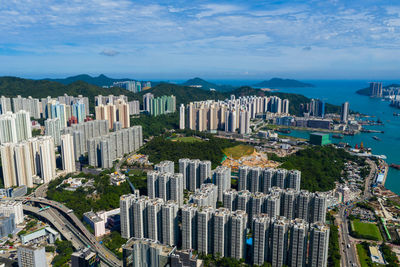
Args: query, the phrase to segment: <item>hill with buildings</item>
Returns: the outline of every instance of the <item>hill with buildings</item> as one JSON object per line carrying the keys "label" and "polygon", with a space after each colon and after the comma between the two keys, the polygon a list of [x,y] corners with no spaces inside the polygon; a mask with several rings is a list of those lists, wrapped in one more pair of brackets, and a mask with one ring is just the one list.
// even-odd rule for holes
{"label": "hill with buildings", "polygon": [[[371,91],[370,87],[368,87],[366,88],[360,89],[356,91],[356,93],[362,95],[369,96],[371,95]],[[391,87],[400,87],[400,84],[390,84],[392,85],[384,86],[383,85],[383,89],[387,89]]]}
{"label": "hill with buildings", "polygon": [[313,87],[315,86],[309,83],[305,83],[295,80],[291,79],[273,78],[272,79],[264,81],[261,82],[253,85],[255,87],[277,88],[290,88],[288,87],[295,88]]}
{"label": "hill with buildings", "polygon": [[231,91],[235,89],[236,88],[230,85],[220,85],[206,81],[206,80],[196,77],[197,78],[190,79],[180,85],[195,87],[205,90],[207,90],[214,89],[218,91],[222,91],[226,92],[227,91]]}
{"label": "hill with buildings", "polygon": [[25,79],[16,77],[0,77],[0,95],[3,95],[7,97],[14,97],[18,95],[25,97],[31,96],[34,98],[43,98],[48,96],[55,97],[67,94],[73,96],[83,95],[89,98],[89,102],[93,105],[94,101],[94,97],[100,94],[104,95],[108,95],[112,94],[117,95],[123,94],[131,98],[135,95],[134,94],[124,89],[116,87],[110,88],[104,88],[81,81],[77,81],[67,85],[62,84],[54,81]]}
{"label": "hill with buildings", "polygon": [[123,78],[125,79],[116,79],[108,77],[103,74],[100,75],[96,77],[93,77],[87,74],[80,74],[82,75],[78,75],[65,78],[53,79],[47,78],[43,80],[58,82],[65,85],[68,85],[75,82],[80,81],[86,82],[86,83],[102,87],[103,86],[112,86],[114,82],[127,81],[133,81],[133,79]]}
{"label": "hill with buildings", "polygon": [[[73,96],[83,95],[89,98],[91,106],[93,106],[95,96],[100,95],[118,95],[123,94],[127,96],[130,100],[135,99],[143,102],[143,95],[147,93],[151,93],[156,97],[167,95],[172,95],[176,96],[177,104],[186,104],[193,101],[200,101],[209,99],[222,100],[229,98],[232,94],[237,97],[250,95],[265,96],[277,96],[283,99],[288,99],[290,102],[290,113],[296,115],[301,115],[300,104],[310,103],[310,99],[302,95],[298,94],[275,92],[268,92],[247,86],[241,87],[229,92],[211,91],[204,90],[196,87],[185,86],[165,83],[161,83],[147,90],[137,93],[133,93],[118,87],[104,88],[81,81],[77,81],[67,85],[54,81],[25,79],[14,77],[0,77],[0,94],[9,97],[14,97],[18,95],[25,97],[31,96],[35,98],[41,98],[49,96],[54,97],[60,96],[66,94]],[[326,104],[326,113],[336,113],[340,112],[340,107],[329,104]]]}

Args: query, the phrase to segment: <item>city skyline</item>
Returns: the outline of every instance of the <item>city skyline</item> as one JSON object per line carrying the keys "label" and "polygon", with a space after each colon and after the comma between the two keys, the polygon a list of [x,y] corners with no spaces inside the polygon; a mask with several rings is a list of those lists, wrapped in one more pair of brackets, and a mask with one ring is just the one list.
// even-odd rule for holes
{"label": "city skyline", "polygon": [[9,63],[0,67],[0,74],[37,78],[62,77],[82,73],[97,74],[104,73],[118,77],[127,76],[138,79],[183,79],[198,76],[210,79],[244,79],[252,80],[278,77],[302,79],[395,79],[397,74],[398,38],[396,33],[400,26],[400,6],[382,1],[326,1],[322,2],[308,1],[243,1],[194,1],[189,4],[182,1],[144,2],[100,0],[84,1],[31,2],[3,3],[0,9],[1,26],[0,33],[4,37],[0,43],[0,61]]}

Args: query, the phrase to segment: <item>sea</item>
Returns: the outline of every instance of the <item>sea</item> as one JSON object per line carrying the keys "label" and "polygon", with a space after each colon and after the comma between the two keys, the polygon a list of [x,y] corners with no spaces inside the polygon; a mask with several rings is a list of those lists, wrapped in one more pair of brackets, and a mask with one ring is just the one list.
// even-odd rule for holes
{"label": "sea", "polygon": [[[390,102],[357,94],[357,90],[368,87],[370,81],[364,80],[304,80],[303,82],[312,83],[315,87],[308,88],[291,88],[279,89],[279,92],[283,92],[301,94],[310,98],[318,98],[323,100],[328,103],[339,105],[348,100],[351,110],[367,115],[374,116],[373,120],[380,119],[384,125],[380,126],[369,126],[365,128],[385,131],[382,133],[361,133],[354,136],[346,136],[342,139],[335,139],[331,137],[332,142],[336,143],[341,142],[349,143],[353,148],[357,143],[359,147],[362,141],[364,147],[371,147],[373,155],[374,154],[387,156],[387,164],[391,163],[400,164],[400,117],[393,116],[393,112],[400,113],[400,109],[388,106]],[[400,170],[389,168],[388,176],[385,183],[385,187],[394,192],[400,195]],[[220,80],[211,81],[219,84],[242,85],[249,85],[254,84],[258,81]],[[308,139],[310,133],[306,131],[292,131],[289,135]],[[399,80],[382,81],[384,86],[400,82]],[[381,141],[371,138],[374,136],[380,137]]]}

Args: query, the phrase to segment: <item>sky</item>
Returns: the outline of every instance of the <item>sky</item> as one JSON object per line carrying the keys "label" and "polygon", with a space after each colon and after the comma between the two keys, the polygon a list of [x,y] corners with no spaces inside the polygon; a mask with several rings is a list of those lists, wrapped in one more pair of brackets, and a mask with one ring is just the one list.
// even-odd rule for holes
{"label": "sky", "polygon": [[274,77],[305,79],[398,79],[400,70],[400,2],[394,0],[378,1],[364,0],[282,1],[180,1],[82,0],[59,1],[55,0],[0,0],[0,76],[7,75],[35,78],[62,77],[84,73],[98,75],[102,73],[115,77],[125,77],[141,79],[183,79],[198,76],[203,78],[248,80],[267,79]]}

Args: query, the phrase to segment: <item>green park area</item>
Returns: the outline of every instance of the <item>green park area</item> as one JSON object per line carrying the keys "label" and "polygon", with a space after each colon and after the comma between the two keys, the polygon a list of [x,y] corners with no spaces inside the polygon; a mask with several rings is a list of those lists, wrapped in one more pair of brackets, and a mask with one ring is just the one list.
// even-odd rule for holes
{"label": "green park area", "polygon": [[254,152],[254,148],[253,146],[240,144],[241,145],[239,145],[232,147],[225,148],[223,151],[226,156],[231,157],[235,159],[238,159],[244,156],[250,155]]}
{"label": "green park area", "polygon": [[381,241],[382,237],[379,229],[376,224],[370,223],[364,223],[357,219],[351,221],[351,233],[354,237],[359,238],[373,240],[377,241]]}

